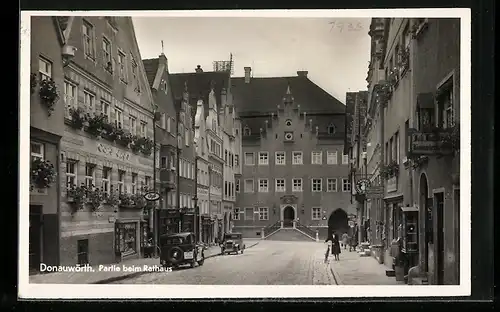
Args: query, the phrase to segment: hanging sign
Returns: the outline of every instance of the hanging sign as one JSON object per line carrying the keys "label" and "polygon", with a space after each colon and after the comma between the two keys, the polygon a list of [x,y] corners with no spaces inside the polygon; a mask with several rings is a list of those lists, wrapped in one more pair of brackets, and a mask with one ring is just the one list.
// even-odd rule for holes
{"label": "hanging sign", "polygon": [[160,194],[159,194],[155,192],[149,192],[145,194],[144,197],[147,201],[156,201],[160,199]]}
{"label": "hanging sign", "polygon": [[358,194],[365,194],[367,189],[371,184],[371,181],[367,179],[361,179],[356,182],[356,190]]}

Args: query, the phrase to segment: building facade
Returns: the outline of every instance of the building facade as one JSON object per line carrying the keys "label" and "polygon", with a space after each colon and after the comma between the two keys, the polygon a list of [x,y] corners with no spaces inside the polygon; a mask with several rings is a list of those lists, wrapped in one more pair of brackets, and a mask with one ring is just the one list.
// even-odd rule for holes
{"label": "building facade", "polygon": [[75,48],[74,57],[64,69],[64,93],[65,113],[63,118],[65,126],[61,147],[60,177],[61,181],[60,240],[60,265],[108,263],[119,261],[125,258],[140,257],[148,229],[143,214],[145,203],[142,194],[145,189],[153,187],[153,99],[137,45],[131,17],[75,17],[65,18],[63,30],[67,35],[66,44]]}
{"label": "building facade", "polygon": [[172,91],[170,85],[168,66],[168,60],[162,52],[158,58],[142,60],[157,109],[157,119],[155,131],[155,142],[158,146],[156,160],[156,176],[157,182],[155,191],[161,194],[155,215],[149,214],[149,229],[155,233],[157,242],[159,235],[165,234],[176,233],[179,231],[180,214],[177,204],[177,170],[176,166],[177,146],[177,112]]}
{"label": "building facade", "polygon": [[223,142],[222,129],[220,124],[218,107],[221,107],[223,94],[227,94],[230,72],[204,72],[199,64],[194,73],[176,74],[171,75],[174,90],[180,90],[184,88],[192,111],[193,121],[197,113],[198,101],[202,100],[204,108],[205,134],[205,140],[207,148],[208,172],[208,209],[210,216],[210,220],[202,221],[202,227],[205,221],[205,228],[210,227],[210,239],[220,238],[224,232],[223,207],[222,201],[223,187],[223,167],[224,163],[223,152]]}
{"label": "building facade", "polygon": [[60,243],[60,222],[59,215],[60,211],[61,187],[56,178],[60,175],[60,156],[61,148],[60,141],[64,133],[64,103],[61,95],[64,89],[64,77],[62,52],[66,43],[67,33],[61,26],[59,17],[40,17],[31,17],[31,69],[30,126],[30,194],[29,219],[29,261],[30,271],[38,271],[41,263],[49,265],[58,265],[60,261],[59,249]]}
{"label": "building facade", "polygon": [[238,191],[234,216],[234,231],[241,232],[248,237],[265,237],[272,229],[288,227],[301,228],[303,232],[313,233],[317,231],[322,240],[332,233],[340,234],[348,231],[348,215],[357,213],[350,210],[350,182],[348,178],[348,155],[344,155],[345,119],[345,106],[320,88],[307,78],[307,72],[299,71],[295,77],[264,78],[251,78],[251,68],[245,67],[245,77],[232,79],[232,91],[234,95],[234,104],[241,120],[242,136],[242,145],[241,176],[236,183]]}
{"label": "building facade", "polygon": [[[378,210],[369,213],[374,220],[376,230],[371,239],[384,250],[377,253],[379,260],[392,267],[402,266],[404,274],[409,274],[409,284],[424,280],[430,284],[457,284],[459,277],[459,128],[458,118],[459,104],[459,61],[460,31],[458,19],[373,19],[370,34],[372,38],[372,60],[369,70],[369,101],[365,135],[368,158],[380,158],[380,166],[369,168],[373,173],[378,172],[384,187],[383,204],[377,204]],[[371,150],[372,146],[379,147],[379,151]]]}

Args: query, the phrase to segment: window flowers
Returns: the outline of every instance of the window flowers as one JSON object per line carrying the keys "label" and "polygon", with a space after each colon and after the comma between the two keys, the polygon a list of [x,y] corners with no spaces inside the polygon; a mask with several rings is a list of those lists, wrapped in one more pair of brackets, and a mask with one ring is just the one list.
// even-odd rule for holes
{"label": "window flowers", "polygon": [[390,163],[381,167],[380,172],[380,176],[386,180],[396,176],[399,174],[399,164],[395,161],[391,161]]}
{"label": "window flowers", "polygon": [[56,103],[59,99],[59,94],[55,81],[51,78],[49,79],[44,79],[40,81],[39,94],[42,103],[46,105],[47,107],[49,117],[54,109],[55,102]]}
{"label": "window flowers", "polygon": [[33,160],[31,168],[31,180],[34,186],[41,188],[49,188],[51,184],[55,181],[56,177],[56,172],[54,166],[51,162],[47,160],[42,160],[38,158]]}

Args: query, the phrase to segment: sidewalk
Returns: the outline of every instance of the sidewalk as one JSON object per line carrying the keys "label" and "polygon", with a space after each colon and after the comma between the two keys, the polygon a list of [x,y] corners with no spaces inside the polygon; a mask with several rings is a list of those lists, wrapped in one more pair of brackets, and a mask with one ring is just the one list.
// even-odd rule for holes
{"label": "sidewalk", "polygon": [[[104,284],[126,279],[149,273],[146,271],[142,270],[134,272],[119,270],[107,271],[99,271],[99,265],[92,266],[93,272],[90,269],[89,272],[65,272],[38,274],[29,276],[29,284]],[[133,259],[114,264],[108,264],[104,266],[109,267],[113,266],[119,268],[127,267],[128,268],[134,267],[138,268],[149,267],[151,268],[156,266],[160,267],[160,262],[159,258],[142,258],[138,259]],[[220,255],[220,246],[210,246],[205,251],[205,259],[206,259]],[[255,241],[253,242],[246,242],[247,248],[255,246],[260,241]]]}
{"label": "sidewalk", "polygon": [[385,274],[386,266],[378,263],[378,261],[373,257],[362,257],[355,251],[350,252],[347,250],[342,249],[340,256],[340,261],[333,261],[333,255],[329,255],[329,260],[332,271],[339,285],[405,285],[405,283],[396,281],[394,277],[387,277]]}

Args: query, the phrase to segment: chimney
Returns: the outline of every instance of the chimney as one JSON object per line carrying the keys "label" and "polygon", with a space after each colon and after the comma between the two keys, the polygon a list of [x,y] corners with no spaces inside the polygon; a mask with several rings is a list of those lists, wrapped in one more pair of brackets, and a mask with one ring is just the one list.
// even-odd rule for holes
{"label": "chimney", "polygon": [[203,68],[202,70],[201,65],[197,65],[196,69],[195,70],[196,73],[202,73],[203,72]]}
{"label": "chimney", "polygon": [[159,64],[163,65],[163,63],[166,67],[166,68],[168,72],[168,60],[165,55],[166,54],[162,53],[159,56]]}
{"label": "chimney", "polygon": [[297,75],[300,77],[304,77],[307,78],[308,71],[297,71]]}
{"label": "chimney", "polygon": [[245,75],[245,83],[250,83],[251,71],[251,67],[244,67]]}

